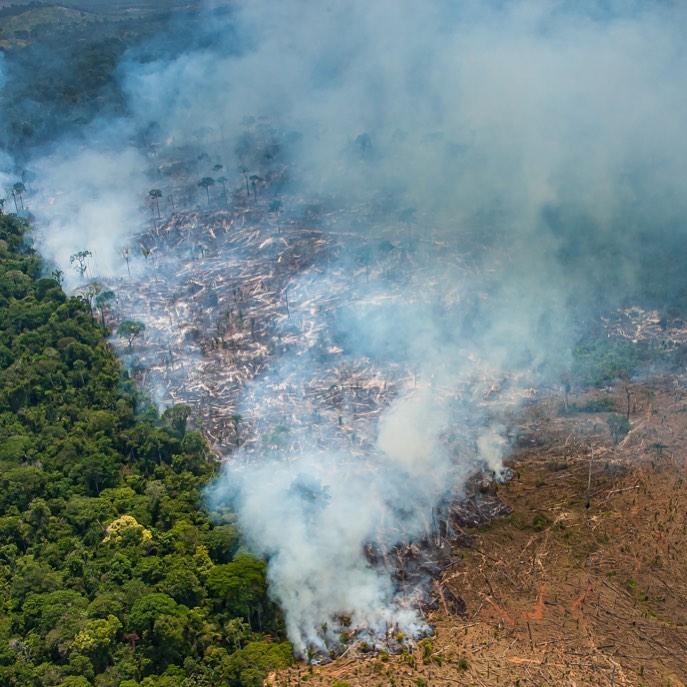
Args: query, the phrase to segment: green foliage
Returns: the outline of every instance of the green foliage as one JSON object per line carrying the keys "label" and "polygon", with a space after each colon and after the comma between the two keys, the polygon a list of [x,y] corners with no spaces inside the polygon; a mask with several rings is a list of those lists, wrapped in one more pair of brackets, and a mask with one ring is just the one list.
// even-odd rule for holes
{"label": "green foliage", "polygon": [[267,605],[265,574],[266,570],[266,562],[244,553],[238,553],[232,562],[226,564],[214,566],[208,575],[206,586],[217,608],[228,611],[231,616],[242,616],[249,618]]}
{"label": "green foliage", "polygon": [[596,413],[611,412],[615,411],[616,407],[615,399],[611,396],[606,396],[601,398],[588,400],[576,403],[569,404],[568,411],[570,413]]}
{"label": "green foliage", "polygon": [[91,683],[84,676],[79,675],[77,676],[69,676],[64,679],[57,687],[91,687]]}
{"label": "green foliage", "polygon": [[543,516],[539,514],[533,515],[532,525],[533,529],[538,532],[543,530],[548,524],[548,520]]}
{"label": "green foliage", "polygon": [[288,643],[251,642],[241,649],[228,656],[224,666],[224,676],[232,687],[262,687],[263,680],[269,671],[287,668],[292,662],[292,649]]}
{"label": "green foliage", "polygon": [[163,195],[161,190],[156,188],[148,190],[148,195],[152,200],[155,204],[157,211],[158,218],[160,218],[159,200]]}
{"label": "green foliage", "polygon": [[643,355],[638,345],[615,341],[602,337],[582,340],[574,349],[574,355],[573,376],[583,384],[599,386],[610,383],[619,378],[630,379],[640,365]]}
{"label": "green foliage", "polygon": [[234,525],[218,525],[207,535],[206,540],[209,554],[215,563],[226,563],[230,561],[235,553],[238,546],[238,533]]}
{"label": "green foliage", "polygon": [[145,329],[145,324],[137,321],[125,320],[119,326],[116,333],[121,337],[127,339],[129,347],[131,350],[134,339],[142,333]]}
{"label": "green foliage", "polygon": [[422,650],[422,659],[424,663],[430,663],[432,659],[433,651],[433,641],[429,638],[425,638],[418,644]]}
{"label": "green foliage", "polygon": [[84,300],[65,297],[57,280],[41,277],[42,264],[27,246],[24,222],[11,215],[0,217],[0,423],[0,574],[4,591],[0,599],[0,684],[84,686],[181,684],[189,665],[198,684],[260,684],[267,671],[290,663],[290,645],[260,641],[260,628],[278,637],[281,624],[275,608],[266,595],[265,562],[238,551],[239,536],[232,524],[214,525],[200,508],[201,492],[214,470],[203,437],[187,428],[188,407],[171,408],[161,417],[135,389],[106,343],[107,330],[93,318]]}
{"label": "green foliage", "polygon": [[82,278],[85,275],[88,269],[88,261],[92,254],[89,250],[82,250],[75,253],[70,256],[70,262]]}

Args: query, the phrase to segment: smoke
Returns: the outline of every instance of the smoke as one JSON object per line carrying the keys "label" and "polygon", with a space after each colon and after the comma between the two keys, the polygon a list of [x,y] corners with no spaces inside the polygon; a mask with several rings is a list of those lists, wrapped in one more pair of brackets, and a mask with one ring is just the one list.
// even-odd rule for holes
{"label": "smoke", "polygon": [[[11,156],[0,148],[0,193],[2,194],[0,197],[5,199],[5,203],[7,203],[6,190],[11,184],[11,170],[13,165]],[[0,94],[2,94],[7,79],[5,73],[5,63],[4,56],[0,51]],[[0,96],[0,129],[4,128],[4,116],[3,101]]]}
{"label": "smoke", "polygon": [[[289,329],[301,342],[246,388],[241,411],[263,436],[273,436],[288,413],[274,407],[275,389],[297,388],[290,401],[297,414],[312,379],[325,377],[333,359],[370,367],[393,387],[380,415],[341,417],[323,404],[296,429],[279,430],[289,440],[234,452],[212,492],[213,501],[233,503],[252,549],[268,556],[271,592],[284,608],[290,637],[299,652],[330,649],[342,628],[364,628],[375,637],[394,627],[415,635],[425,627],[414,605],[415,592],[392,579],[385,564],[371,562],[370,546],[382,552],[429,535],[436,505],[461,494],[469,473],[482,466],[500,476],[505,448],[503,408],[565,367],[578,331],[598,309],[632,299],[678,299],[685,281],[673,264],[685,251],[684,224],[687,177],[685,13],[680,3],[399,0],[207,3],[205,24],[174,55],[152,60],[146,49],[131,50],[117,70],[127,112],[119,118],[96,117],[79,138],[60,139],[32,158],[38,189],[28,202],[40,225],[40,250],[75,279],[68,257],[79,249],[93,252],[92,276],[123,275],[122,250],[142,225],[148,188],[173,184],[164,174],[165,164],[179,162],[200,178],[221,163],[232,188],[242,189],[245,173],[261,177],[267,198],[284,202],[284,222],[303,223],[308,207],[317,207],[318,226],[341,240],[327,264],[291,277]],[[189,206],[203,206],[192,189],[172,189]],[[355,441],[341,429],[346,422],[354,428]],[[339,294],[337,307],[319,306]]]}
{"label": "smoke", "polygon": [[[507,403],[502,397],[521,398],[523,384],[514,374],[517,370],[531,379],[535,373],[504,362],[512,357],[504,342],[478,351],[478,338],[485,343],[494,335],[491,329],[476,333],[466,308],[478,280],[469,269],[444,265],[439,244],[425,250],[421,267],[397,265],[400,275],[370,277],[347,261],[331,263],[326,273],[308,272],[289,284],[290,317],[283,327],[298,331],[297,347],[248,388],[239,415],[256,423],[256,434],[264,438],[260,449],[250,444],[232,455],[210,493],[212,504],[231,503],[240,517],[242,529],[254,550],[269,557],[270,588],[285,612],[288,634],[300,656],[312,649],[325,653],[340,648],[340,634],[353,631],[368,643],[390,642],[398,632],[413,637],[429,630],[418,609],[426,599],[428,576],[395,578],[396,548],[428,540],[437,533],[437,509],[462,495],[468,476],[480,468],[504,479],[505,427],[491,423]],[[379,375],[392,386],[377,414],[357,395],[355,374],[336,376],[334,384],[350,387],[349,396],[332,405],[325,394],[312,402],[308,390],[331,377],[332,357],[320,354],[330,345],[343,352],[336,356],[364,369],[363,387]],[[345,305],[312,313],[312,304],[326,304],[334,293]],[[484,402],[491,388],[498,385],[504,393]]]}
{"label": "smoke", "polygon": [[91,255],[86,276],[112,275],[120,268],[126,240],[141,224],[141,190],[146,184],[146,160],[132,147],[117,147],[117,140],[126,139],[126,131],[109,125],[104,140],[95,136],[87,141],[60,145],[54,152],[34,162],[35,172],[40,180],[43,197],[32,200],[31,209],[41,230],[37,243],[37,248],[65,272],[67,286],[75,287],[78,283],[78,276],[69,258],[80,251],[89,251]]}
{"label": "smoke", "polygon": [[[252,523],[247,529],[252,547],[270,557],[269,578],[272,590],[285,612],[288,634],[300,656],[312,648],[326,653],[339,646],[339,634],[347,627],[364,631],[366,640],[384,637],[391,628],[400,628],[414,635],[427,629],[414,608],[400,606],[401,598],[386,570],[367,564],[360,546],[365,542],[378,541],[379,530],[393,522],[398,526],[398,511],[394,504],[389,502],[390,488],[385,479],[389,468],[380,459],[372,469],[346,455],[305,452],[288,462],[273,462],[229,471],[226,476],[239,491],[238,502],[243,523]],[[405,491],[411,500],[415,497],[410,487],[395,492],[400,497]],[[407,522],[407,532],[417,531],[417,523]]]}

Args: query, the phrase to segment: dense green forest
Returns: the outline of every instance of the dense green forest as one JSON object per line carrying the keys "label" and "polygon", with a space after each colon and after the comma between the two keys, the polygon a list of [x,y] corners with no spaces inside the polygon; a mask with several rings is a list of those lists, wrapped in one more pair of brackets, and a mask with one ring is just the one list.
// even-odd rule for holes
{"label": "dense green forest", "polygon": [[7,214],[0,218],[0,577],[3,609],[0,619],[0,685],[80,687],[153,687],[165,685],[260,685],[267,671],[291,663],[291,646],[284,641],[281,616],[266,594],[265,563],[244,552],[230,512],[212,517],[204,508],[202,491],[217,469],[200,434],[187,428],[188,408],[175,407],[160,415],[128,379],[107,343],[108,331],[92,316],[87,300],[66,297],[57,279],[44,276],[45,266],[29,244],[27,223]]}

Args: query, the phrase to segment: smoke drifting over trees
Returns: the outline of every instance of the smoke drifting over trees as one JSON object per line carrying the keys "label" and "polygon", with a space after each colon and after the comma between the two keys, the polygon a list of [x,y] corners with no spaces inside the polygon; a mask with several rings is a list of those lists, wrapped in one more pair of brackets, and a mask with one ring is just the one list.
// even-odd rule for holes
{"label": "smoke drifting over trees", "polygon": [[[451,238],[475,234],[510,257],[515,282],[527,275],[531,292],[541,274],[547,279],[563,264],[577,291],[602,279],[618,290],[632,286],[638,256],[633,243],[659,231],[672,239],[683,208],[684,146],[680,117],[686,97],[678,75],[686,57],[679,38],[685,22],[683,9],[672,5],[534,3],[376,3],[372,9],[362,3],[284,4],[278,8],[260,2],[209,8],[203,34],[189,38],[174,57],[154,61],[155,49],[134,48],[117,70],[128,113],[114,120],[96,117],[79,142],[58,142],[40,166],[43,189],[63,189],[66,169],[76,173],[74,189],[101,155],[107,168],[108,183],[92,183],[132,208],[141,188],[131,174],[146,169],[135,142],[147,139],[152,126],[157,141],[217,150],[228,170],[238,170],[245,152],[245,117],[266,117],[282,160],[300,165],[291,182],[310,198],[332,195],[345,207],[352,199],[387,196],[393,208],[417,207],[416,235],[438,226]],[[75,224],[71,253],[83,237],[97,231],[86,218]],[[120,222],[119,234],[126,235],[131,225]],[[111,244],[112,229],[102,231]]]}
{"label": "smoke drifting over trees", "polygon": [[[402,392],[380,422],[369,458],[302,443],[300,454],[261,461],[235,453],[211,496],[220,503],[231,496],[253,548],[269,556],[272,592],[286,611],[290,637],[300,651],[313,644],[322,650],[341,627],[341,616],[379,632],[395,624],[413,633],[423,626],[420,618],[383,570],[370,566],[363,549],[370,541],[389,546],[423,536],[431,526],[431,510],[448,494],[457,494],[475,464],[501,471],[502,440],[491,428],[499,408],[479,408],[486,393],[476,369],[517,389],[537,383],[564,367],[579,327],[595,311],[628,300],[681,303],[684,281],[680,259],[686,254],[687,138],[684,133],[687,13],[679,3],[378,1],[282,2],[207,3],[203,20],[180,44],[169,44],[179,31],[128,52],[116,71],[126,113],[116,117],[95,116],[78,135],[53,140],[26,164],[38,174],[29,207],[40,227],[39,248],[71,278],[66,258],[82,249],[93,252],[92,272],[104,276],[126,272],[120,253],[149,213],[143,201],[147,189],[160,184],[163,159],[206,152],[236,187],[264,168],[280,169],[279,193],[321,205],[324,228],[372,237],[391,222],[398,224],[397,246],[409,254],[402,287],[374,279],[327,323],[349,357],[409,366],[421,381]],[[338,286],[333,274],[361,258],[352,251],[292,285],[317,297]],[[274,362],[272,376],[285,379],[313,374],[319,362],[305,355]],[[460,422],[471,429],[474,451],[455,456],[442,437]],[[3,186],[18,174],[9,159],[0,157]],[[267,178],[265,203],[273,202],[277,183]],[[246,394],[260,408],[260,379]],[[293,488],[301,474],[313,482],[307,490]],[[158,44],[166,57],[154,59]],[[11,98],[11,81],[2,93]]]}

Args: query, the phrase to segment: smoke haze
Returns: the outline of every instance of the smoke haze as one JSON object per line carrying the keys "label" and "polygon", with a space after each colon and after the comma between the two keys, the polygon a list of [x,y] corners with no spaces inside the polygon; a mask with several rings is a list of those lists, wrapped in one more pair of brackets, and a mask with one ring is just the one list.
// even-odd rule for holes
{"label": "smoke haze", "polygon": [[[289,286],[292,331],[324,330],[322,337],[270,362],[269,371],[246,388],[241,411],[266,433],[282,422],[270,403],[271,390],[288,385],[303,389],[331,363],[317,354],[325,337],[345,361],[363,361],[395,382],[393,397],[379,418],[351,420],[366,439],[353,451],[330,414],[316,432],[301,427],[285,449],[234,451],[210,496],[215,503],[233,503],[251,548],[268,557],[272,593],[285,610],[289,636],[298,651],[331,649],[342,629],[353,627],[378,637],[395,628],[414,635],[427,629],[415,605],[415,590],[399,586],[383,565],[373,565],[366,550],[372,544],[382,552],[429,535],[436,505],[460,495],[469,474],[481,467],[500,475],[506,446],[502,410],[534,385],[551,381],[567,364],[576,335],[595,312],[636,298],[659,303],[680,293],[687,177],[685,11],[680,3],[393,0],[207,3],[203,28],[176,47],[159,39],[169,57],[151,60],[147,46],[130,51],[117,70],[127,112],[118,118],[97,116],[79,136],[57,140],[26,163],[37,173],[36,192],[26,199],[39,225],[39,248],[77,284],[68,256],[81,249],[93,252],[92,276],[121,277],[127,272],[120,253],[147,220],[146,190],[166,184],[165,162],[191,158],[199,179],[220,163],[232,188],[242,188],[245,173],[260,175],[269,198],[284,201],[284,221],[300,222],[307,206],[319,207],[318,223],[325,232],[348,237],[326,264],[294,276]],[[334,293],[346,294],[337,309],[316,308]],[[373,271],[381,263],[393,265],[392,274]],[[203,206],[190,192],[186,205]],[[377,251],[363,256],[362,244]]]}

